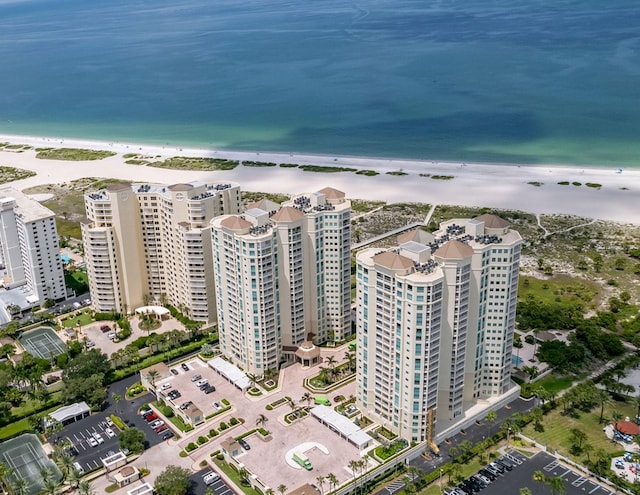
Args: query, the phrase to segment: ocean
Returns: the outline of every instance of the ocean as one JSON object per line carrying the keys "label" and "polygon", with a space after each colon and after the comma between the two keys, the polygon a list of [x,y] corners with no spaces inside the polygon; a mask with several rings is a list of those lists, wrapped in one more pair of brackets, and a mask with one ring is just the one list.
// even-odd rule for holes
{"label": "ocean", "polygon": [[447,0],[359,0],[355,1],[235,0],[0,0],[0,133],[94,139],[228,149],[508,163],[627,167],[640,167],[640,3],[627,0]]}

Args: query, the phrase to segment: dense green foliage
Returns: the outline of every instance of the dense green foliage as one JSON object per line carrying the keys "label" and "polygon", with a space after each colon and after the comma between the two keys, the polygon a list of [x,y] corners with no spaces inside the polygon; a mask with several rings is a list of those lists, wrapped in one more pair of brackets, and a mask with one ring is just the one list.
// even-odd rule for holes
{"label": "dense green foliage", "polygon": [[169,465],[156,479],[154,485],[154,491],[159,495],[185,495],[187,492],[190,485],[189,478],[191,473],[187,470],[174,465]]}
{"label": "dense green foliage", "polygon": [[143,451],[146,439],[145,433],[137,428],[125,428],[119,435],[118,439],[120,448],[124,449],[128,449],[132,453],[139,453]]}

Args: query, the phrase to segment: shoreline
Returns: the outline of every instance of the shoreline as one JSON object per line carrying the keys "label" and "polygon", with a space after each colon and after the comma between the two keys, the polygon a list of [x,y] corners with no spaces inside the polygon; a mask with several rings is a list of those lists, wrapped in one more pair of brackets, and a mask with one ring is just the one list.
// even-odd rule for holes
{"label": "shoreline", "polygon": [[[501,164],[320,155],[230,151],[210,149],[167,147],[141,144],[28,136],[0,135],[0,141],[37,147],[68,148],[82,148],[117,152],[116,156],[94,161],[65,161],[36,159],[34,149],[20,152],[0,149],[0,165],[35,171],[37,176],[10,183],[15,188],[22,189],[38,185],[67,182],[84,177],[114,178],[136,182],[176,183],[197,180],[238,182],[242,190],[290,194],[310,191],[329,186],[342,190],[349,198],[379,200],[390,202],[417,202],[519,210],[537,214],[568,214],[597,219],[640,224],[640,169],[627,169],[617,174],[615,168],[578,167],[569,165],[547,165]],[[195,171],[168,169],[126,164],[123,154],[132,153],[164,158],[176,156],[220,158],[355,168],[359,170],[374,170],[380,174],[376,176],[357,175],[352,172],[326,173],[305,172],[297,168],[239,166],[229,171]],[[437,180],[420,174],[453,176],[452,180]],[[401,170],[408,175],[391,176],[386,173]],[[586,187],[586,183],[602,184],[600,189]],[[558,185],[567,180],[570,185]],[[571,185],[575,181],[582,185]]]}

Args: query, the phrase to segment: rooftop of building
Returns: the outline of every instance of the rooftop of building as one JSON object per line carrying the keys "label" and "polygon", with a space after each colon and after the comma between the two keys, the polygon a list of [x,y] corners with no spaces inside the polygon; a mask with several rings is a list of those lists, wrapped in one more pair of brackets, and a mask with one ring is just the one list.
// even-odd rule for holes
{"label": "rooftop of building", "polygon": [[0,188],[0,204],[4,205],[9,203],[13,200],[15,204],[14,210],[17,216],[21,218],[23,222],[28,223],[53,217],[54,213],[49,209],[42,205],[37,201],[18,190],[10,187]]}
{"label": "rooftop of building", "polygon": [[275,222],[292,222],[297,221],[304,218],[304,213],[298,209],[290,206],[283,206],[270,218]]}

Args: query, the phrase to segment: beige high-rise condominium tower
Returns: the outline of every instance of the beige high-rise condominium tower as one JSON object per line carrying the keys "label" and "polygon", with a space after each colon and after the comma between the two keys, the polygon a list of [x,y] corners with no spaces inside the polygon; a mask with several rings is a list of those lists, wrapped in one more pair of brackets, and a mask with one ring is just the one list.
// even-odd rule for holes
{"label": "beige high-rise condominium tower", "polygon": [[437,419],[449,422],[462,419],[466,411],[479,400],[501,395],[509,390],[520,253],[522,238],[502,219],[493,215],[483,215],[476,218],[447,221],[434,234],[419,230],[398,236],[399,246],[391,250],[365,249],[357,254],[357,400],[360,407],[381,423],[409,441],[427,441]]}
{"label": "beige high-rise condominium tower", "polygon": [[314,193],[298,195],[281,206],[265,200],[250,206],[242,215],[230,215],[214,219],[212,223],[214,268],[221,351],[246,371],[262,376],[266,369],[277,369],[282,362],[294,360],[296,351],[306,340],[318,343],[342,339],[351,332],[350,317],[350,203],[342,192],[328,187]]}
{"label": "beige high-rise condominium tower", "polygon": [[123,183],[110,185],[102,190],[85,194],[87,220],[82,223],[83,240],[93,306],[98,311],[112,311],[129,312],[154,301],[171,304],[194,320],[208,322],[215,320],[215,300],[213,284],[213,263],[211,249],[210,221],[218,215],[240,212],[240,186],[235,184],[207,184],[200,182],[172,185],[150,184],[134,185]]}

